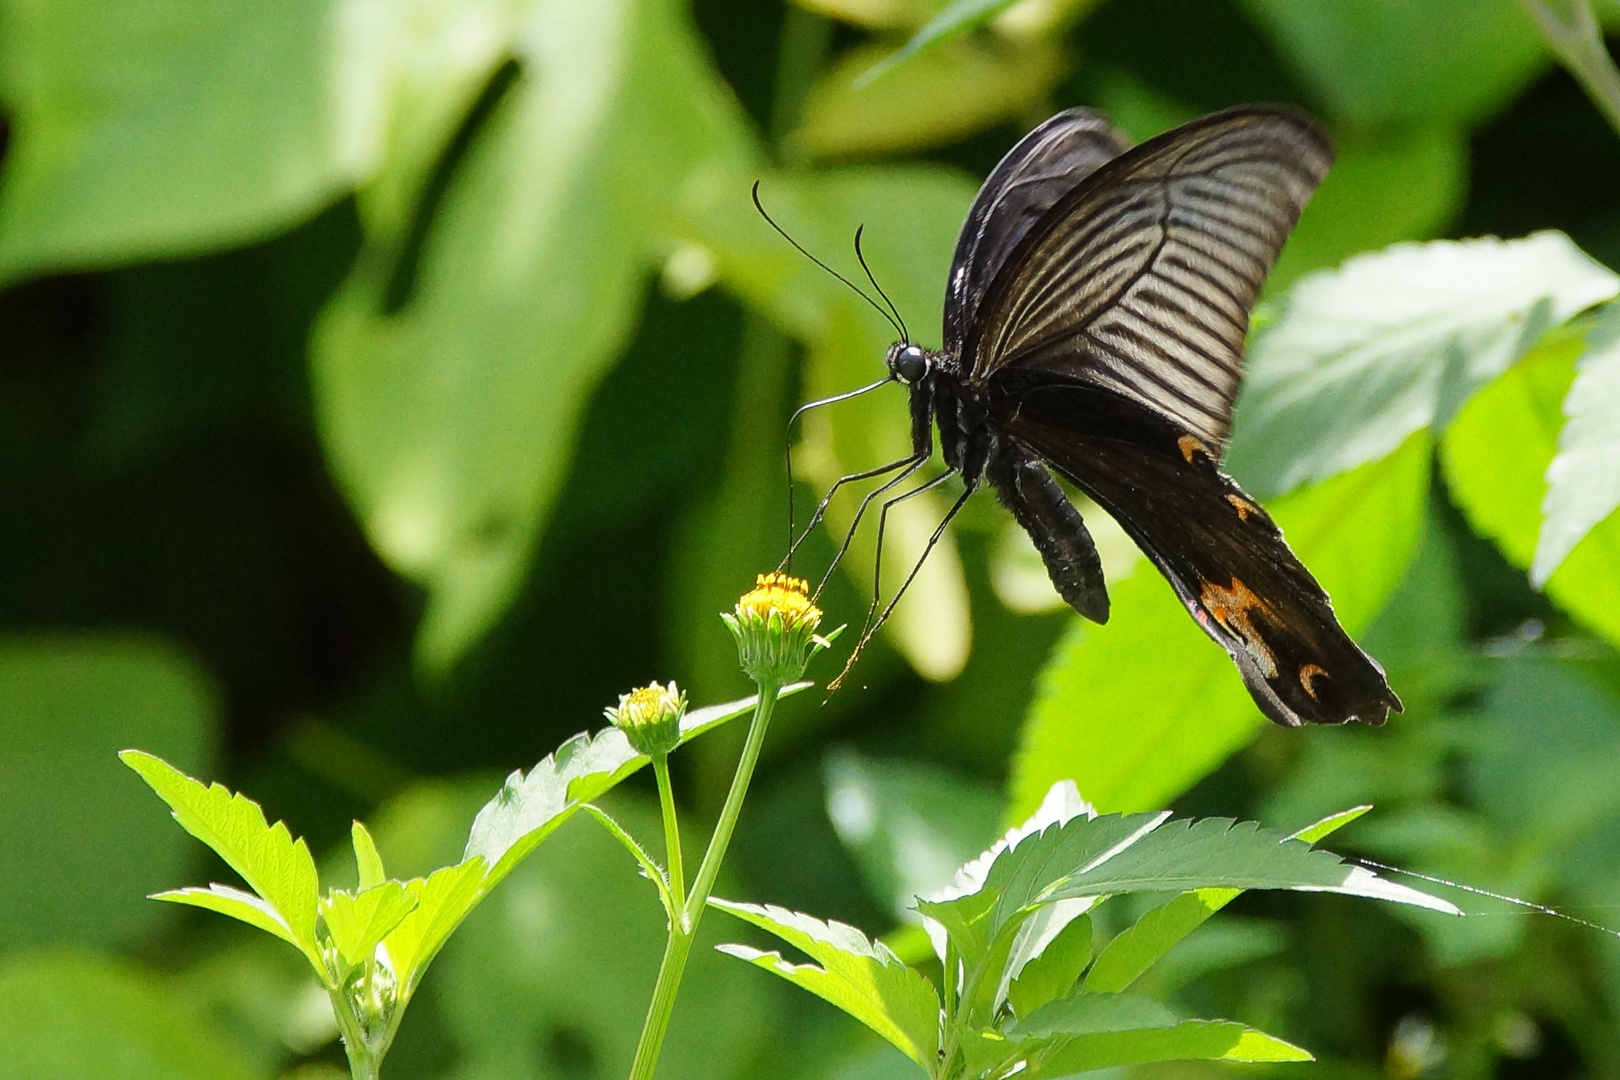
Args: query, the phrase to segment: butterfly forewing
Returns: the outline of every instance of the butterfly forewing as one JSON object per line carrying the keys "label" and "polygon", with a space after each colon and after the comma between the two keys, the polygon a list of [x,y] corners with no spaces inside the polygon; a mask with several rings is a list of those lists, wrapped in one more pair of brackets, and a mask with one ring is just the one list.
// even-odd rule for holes
{"label": "butterfly forewing", "polygon": [[1231,110],[1176,129],[1117,156],[1082,179],[1025,232],[977,306],[959,358],[967,382],[981,385],[999,370],[1017,368],[1084,380],[1129,397],[1167,416],[1212,448],[1217,458],[1228,434],[1232,402],[1237,393],[1248,313],[1286,237],[1333,159],[1331,143],[1312,120],[1289,110],[1268,107]]}
{"label": "butterfly forewing", "polygon": [[1128,139],[1099,112],[1078,107],[1056,115],[1029,133],[1006,155],[984,183],[964,223],[952,263],[945,309],[945,343],[947,351],[959,355],[981,299],[1013,250],[1043,215],[1082,179],[1129,147]]}

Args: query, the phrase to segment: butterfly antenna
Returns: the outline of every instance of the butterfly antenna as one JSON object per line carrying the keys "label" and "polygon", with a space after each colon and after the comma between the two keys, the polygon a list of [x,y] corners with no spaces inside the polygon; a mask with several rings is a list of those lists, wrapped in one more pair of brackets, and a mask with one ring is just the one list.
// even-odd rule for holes
{"label": "butterfly antenna", "polygon": [[[891,375],[861,388],[803,404],[792,413],[787,424],[785,451],[788,497],[788,550],[777,571],[786,572],[791,569],[791,559],[804,538],[796,535],[795,522],[794,485],[792,454],[792,432],[795,422],[806,412],[815,408],[848,400],[880,388],[897,379]],[[842,477],[835,482],[819,506],[806,530],[806,535],[819,522],[834,492],[845,483],[868,478],[891,471],[912,460],[907,458],[898,463],[878,469]]]}
{"label": "butterfly antenna", "polygon": [[857,258],[869,281],[888,306],[894,317],[892,321],[898,322],[903,343],[910,344],[909,332],[897,307],[875,278],[864,256],[861,243],[864,227],[864,223],[857,227],[854,239],[854,247]]}
{"label": "butterfly antenna", "polygon": [[759,195],[760,181],[756,180],[752,188],[752,199],[757,211],[768,224],[793,247],[816,265],[838,280],[860,297],[889,322],[902,337],[906,337],[904,325],[896,317],[882,307],[854,283],[808,251],[785,231],[769,214],[763,207]]}

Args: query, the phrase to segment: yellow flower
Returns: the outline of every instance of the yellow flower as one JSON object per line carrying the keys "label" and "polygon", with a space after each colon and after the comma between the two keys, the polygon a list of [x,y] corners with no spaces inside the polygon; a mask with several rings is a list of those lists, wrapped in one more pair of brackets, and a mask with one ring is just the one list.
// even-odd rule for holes
{"label": "yellow flower", "polygon": [[736,606],[735,614],[738,619],[764,619],[774,612],[780,615],[785,624],[808,622],[818,625],[823,613],[809,600],[807,581],[777,572],[758,575],[755,588],[741,597]]}
{"label": "yellow flower", "polygon": [[814,653],[828,644],[815,634],[823,614],[810,600],[808,585],[804,580],[773,572],[757,576],[756,587],[739,599],[733,612],[720,615],[737,640],[740,661],[744,671],[757,682],[774,680],[778,685],[798,679]]}
{"label": "yellow flower", "polygon": [[633,749],[648,757],[662,757],[673,751],[680,741],[680,722],[687,708],[687,697],[672,680],[666,687],[655,682],[620,696],[618,708],[605,709],[605,716],[625,734]]}

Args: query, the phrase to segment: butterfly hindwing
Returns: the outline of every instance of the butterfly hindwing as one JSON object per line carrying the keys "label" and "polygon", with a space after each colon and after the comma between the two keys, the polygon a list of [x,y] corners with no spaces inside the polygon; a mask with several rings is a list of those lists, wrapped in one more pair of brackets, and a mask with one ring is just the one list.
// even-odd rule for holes
{"label": "butterfly hindwing", "polygon": [[1111,514],[1159,568],[1200,626],[1231,655],[1261,710],[1280,724],[1363,722],[1378,724],[1401,706],[1378,665],[1356,645],[1338,623],[1326,593],[1294,555],[1267,513],[1218,468],[1213,446],[1131,399],[1081,380],[1055,380],[1033,375],[1007,381],[996,395],[994,411],[1012,440],[1053,466]]}
{"label": "butterfly hindwing", "polygon": [[1141,402],[1167,416],[1220,453],[1228,433],[1250,310],[1278,251],[1334,158],[1331,143],[1313,120],[1280,107],[1249,107],[1215,114],[1143,143],[1096,168],[1046,211],[1006,258],[974,311],[974,322],[958,358],[965,380],[980,387],[1002,370],[1015,368],[1086,380]]}

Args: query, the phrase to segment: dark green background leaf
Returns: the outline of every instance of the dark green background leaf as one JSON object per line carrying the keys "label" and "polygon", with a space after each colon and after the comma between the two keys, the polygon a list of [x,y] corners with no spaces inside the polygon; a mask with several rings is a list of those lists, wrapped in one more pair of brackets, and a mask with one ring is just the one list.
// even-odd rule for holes
{"label": "dark green background leaf", "polygon": [[0,640],[0,868],[0,941],[6,948],[71,942],[113,945],[135,941],[152,932],[171,912],[144,900],[145,894],[183,883],[197,850],[140,783],[118,764],[116,752],[132,744],[149,747],[195,770],[207,770],[217,747],[215,689],[191,659],[163,640],[133,635],[74,635]]}

